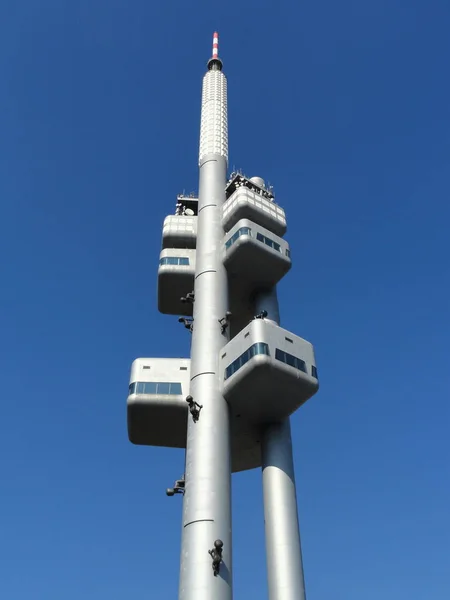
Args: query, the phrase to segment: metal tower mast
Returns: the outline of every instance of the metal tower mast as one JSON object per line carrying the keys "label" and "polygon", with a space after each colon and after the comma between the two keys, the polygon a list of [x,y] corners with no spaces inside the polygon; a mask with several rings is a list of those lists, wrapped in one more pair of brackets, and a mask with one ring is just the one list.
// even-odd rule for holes
{"label": "metal tower mast", "polygon": [[[219,377],[219,353],[228,340],[228,328],[220,327],[221,320],[227,318],[228,306],[228,277],[221,255],[224,233],[222,225],[222,207],[225,201],[225,193],[228,152],[227,101],[227,83],[218,54],[218,36],[214,34],[213,56],[208,63],[208,70],[203,79],[199,162],[199,187],[195,281],[194,288],[195,300],[193,312],[194,321],[191,350],[191,381],[190,394],[195,402],[203,407],[198,422],[188,421],[186,456],[186,486],[183,504],[183,524],[179,600],[232,600],[231,550],[231,469],[229,408],[221,392]],[[223,568],[221,577],[211,578],[211,559],[207,549],[222,551]],[[223,545],[220,549],[212,549],[215,540],[220,540]]]}
{"label": "metal tower mast", "polygon": [[185,473],[166,494],[183,494],[183,516],[179,600],[232,600],[231,473],[262,466],[268,579],[270,600],[305,600],[289,416],[318,390],[317,371],[312,344],[280,327],[276,285],[291,267],[290,247],[283,237],[286,231],[285,213],[261,178],[234,173],[227,179],[228,143],[227,114],[227,84],[218,53],[218,34],[214,33],[212,54],[203,82],[199,162],[199,195],[178,195],[175,214],[165,218],[158,274],[158,307],[162,313],[183,315],[178,319],[192,334],[191,359],[139,358],[132,365],[127,405],[129,439],[136,444],[186,448]]}

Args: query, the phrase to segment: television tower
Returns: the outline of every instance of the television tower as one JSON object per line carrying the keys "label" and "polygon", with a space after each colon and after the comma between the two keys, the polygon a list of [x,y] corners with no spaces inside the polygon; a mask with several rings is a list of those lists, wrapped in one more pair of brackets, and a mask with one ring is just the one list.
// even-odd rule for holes
{"label": "television tower", "polygon": [[179,600],[232,600],[231,473],[262,467],[269,600],[304,600],[305,596],[289,416],[319,389],[313,347],[309,342],[280,327],[276,285],[291,267],[290,247],[283,237],[286,232],[285,212],[275,201],[273,192],[260,177],[248,178],[239,172],[228,175],[227,83],[218,51],[218,34],[214,32],[212,53],[203,81],[199,161],[199,194],[178,196],[175,213],[164,220],[158,275],[158,308],[162,313],[182,316],[178,319],[192,334],[191,359],[140,358],[133,361],[127,402],[129,440],[136,444],[186,448],[184,475],[166,493],[171,496],[182,494],[183,506]]}

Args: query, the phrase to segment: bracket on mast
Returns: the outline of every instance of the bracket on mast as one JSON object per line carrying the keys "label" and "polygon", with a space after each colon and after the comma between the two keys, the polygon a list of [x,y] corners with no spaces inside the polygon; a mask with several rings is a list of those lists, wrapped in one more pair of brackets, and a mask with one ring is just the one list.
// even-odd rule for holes
{"label": "bracket on mast", "polygon": [[166,493],[167,496],[173,496],[176,494],[180,494],[184,495],[185,491],[185,477],[183,474],[183,476],[180,480],[176,480],[173,488],[167,488]]}

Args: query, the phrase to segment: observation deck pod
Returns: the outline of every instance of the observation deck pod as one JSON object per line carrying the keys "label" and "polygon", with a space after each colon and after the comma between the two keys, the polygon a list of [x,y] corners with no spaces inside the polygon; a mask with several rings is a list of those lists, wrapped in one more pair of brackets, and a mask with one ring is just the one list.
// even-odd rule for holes
{"label": "observation deck pod", "polygon": [[220,363],[223,393],[231,408],[232,416],[240,415],[253,424],[262,424],[285,419],[317,392],[319,386],[313,348],[310,343],[286,330],[265,319],[256,318],[223,348],[220,357]]}
{"label": "observation deck pod", "polygon": [[190,364],[190,359],[150,358],[138,358],[132,363],[127,408],[128,434],[130,440],[133,444],[185,448],[186,443],[187,414],[187,405],[185,398],[189,394]]}
{"label": "observation deck pod", "polygon": [[233,292],[246,294],[258,288],[272,287],[289,271],[291,264],[289,244],[284,240],[256,223],[247,219],[240,219],[226,235],[224,240],[223,261],[228,273]]}
{"label": "observation deck pod", "polygon": [[197,231],[197,216],[175,215],[169,215],[164,220],[163,226],[162,245],[162,249],[171,248],[184,248],[193,249],[196,247]]}
{"label": "observation deck pod", "polygon": [[166,314],[191,316],[193,307],[192,303],[186,302],[182,303],[181,298],[193,291],[194,287],[195,263],[195,249],[189,249],[167,248],[162,250],[160,254],[158,273],[158,308],[160,312]]}
{"label": "observation deck pod", "polygon": [[248,219],[276,234],[281,237],[286,233],[287,226],[285,214],[284,210],[273,201],[273,195],[268,191],[256,185],[251,181],[240,175],[236,175],[227,185],[227,199],[223,206],[223,226],[225,231],[229,231],[240,219]]}
{"label": "observation deck pod", "polygon": [[[189,393],[190,375],[190,359],[158,358],[138,358],[132,363],[127,404],[128,438],[133,444],[179,448],[186,448],[188,409],[188,405],[185,399]],[[241,418],[233,420],[231,437],[232,467],[233,472],[243,471],[261,466],[260,430]]]}

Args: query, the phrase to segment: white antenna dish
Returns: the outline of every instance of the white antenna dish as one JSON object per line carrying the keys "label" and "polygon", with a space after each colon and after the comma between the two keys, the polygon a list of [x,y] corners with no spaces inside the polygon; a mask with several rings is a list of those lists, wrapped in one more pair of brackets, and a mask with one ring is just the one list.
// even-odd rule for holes
{"label": "white antenna dish", "polygon": [[192,209],[188,208],[185,211],[185,215],[188,216],[194,216],[194,211]]}
{"label": "white antenna dish", "polygon": [[264,180],[260,177],[255,176],[250,178],[250,181],[255,184],[259,187],[263,189],[265,189],[265,184]]}

